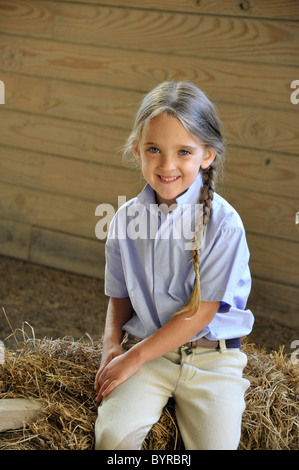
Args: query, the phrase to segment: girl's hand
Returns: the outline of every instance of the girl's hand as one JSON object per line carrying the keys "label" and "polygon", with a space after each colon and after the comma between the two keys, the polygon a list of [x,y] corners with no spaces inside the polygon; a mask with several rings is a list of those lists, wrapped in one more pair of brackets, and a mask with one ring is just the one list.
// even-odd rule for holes
{"label": "girl's hand", "polygon": [[98,379],[102,370],[116,357],[117,357],[123,354],[123,350],[120,344],[115,344],[115,345],[103,348],[102,356],[101,360],[100,367],[96,375],[94,384],[94,388],[98,393],[99,389],[99,384]]}
{"label": "girl's hand", "polygon": [[96,399],[97,402],[101,402],[102,398],[107,396],[119,385],[131,376],[141,368],[142,362],[137,360],[136,355],[134,355],[133,351],[130,350],[118,356],[113,359],[106,365],[100,368],[96,376],[95,389],[98,393]]}
{"label": "girl's hand", "polygon": [[123,349],[121,345],[119,344],[109,344],[109,346],[105,346],[103,349],[101,361],[99,370],[100,369],[107,365],[111,360],[118,356],[123,354]]}

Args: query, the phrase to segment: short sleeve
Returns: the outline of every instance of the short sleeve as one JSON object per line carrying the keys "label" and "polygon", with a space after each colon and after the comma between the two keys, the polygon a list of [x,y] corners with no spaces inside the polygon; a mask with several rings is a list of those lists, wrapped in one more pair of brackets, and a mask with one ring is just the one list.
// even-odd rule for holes
{"label": "short sleeve", "polygon": [[209,247],[208,252],[202,260],[200,268],[201,295],[203,301],[220,301],[225,304],[243,309],[245,307],[251,288],[251,278],[248,265],[249,259],[249,253],[244,228],[240,227],[222,228],[217,234],[212,246]]}
{"label": "short sleeve", "polygon": [[123,262],[118,238],[115,235],[115,229],[116,217],[111,221],[111,222],[105,247],[106,264],[105,267],[105,294],[110,297],[123,298],[128,297],[128,293],[126,283],[123,266]]}

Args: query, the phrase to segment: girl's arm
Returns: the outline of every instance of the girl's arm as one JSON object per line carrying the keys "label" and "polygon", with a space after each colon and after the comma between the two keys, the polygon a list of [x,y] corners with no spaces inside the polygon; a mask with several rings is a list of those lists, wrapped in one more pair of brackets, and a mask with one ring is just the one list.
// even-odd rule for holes
{"label": "girl's arm", "polygon": [[111,360],[120,355],[123,354],[121,344],[124,334],[122,327],[133,315],[133,309],[129,298],[110,298],[109,300],[106,317],[105,328],[103,340],[103,349],[100,367],[95,379],[95,390],[98,391],[98,377],[101,371]]}
{"label": "girl's arm", "polygon": [[97,401],[101,401],[102,397],[106,396],[121,383],[140,369],[142,365],[146,362],[161,356],[174,349],[181,346],[187,342],[210,323],[218,310],[221,302],[202,302],[197,315],[190,319],[194,312],[188,311],[176,316],[173,316],[170,321],[150,336],[135,345],[121,356],[114,359],[105,367],[101,369],[97,377],[97,390],[98,392]]}
{"label": "girl's arm", "polygon": [[171,350],[181,346],[187,342],[212,321],[220,306],[220,302],[202,302],[199,311],[195,317],[188,319],[195,313],[188,311],[173,317],[170,321],[152,335],[134,346],[134,354],[139,356],[142,363],[149,361],[163,355]]}
{"label": "girl's arm", "polygon": [[105,325],[104,337],[103,342],[103,346],[105,346],[105,343],[112,343],[120,345],[125,332],[122,329],[123,325],[129,321],[133,314],[133,310],[131,302],[129,298],[110,298],[108,304]]}

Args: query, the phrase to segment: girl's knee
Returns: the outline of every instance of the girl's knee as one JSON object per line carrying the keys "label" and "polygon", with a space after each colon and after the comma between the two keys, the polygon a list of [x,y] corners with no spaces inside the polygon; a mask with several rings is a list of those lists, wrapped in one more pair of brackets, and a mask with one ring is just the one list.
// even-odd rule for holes
{"label": "girl's knee", "polygon": [[95,450],[140,450],[143,442],[148,432],[150,427],[145,427],[128,432],[128,430],[118,428],[114,428],[102,426],[100,423],[96,423],[95,430]]}

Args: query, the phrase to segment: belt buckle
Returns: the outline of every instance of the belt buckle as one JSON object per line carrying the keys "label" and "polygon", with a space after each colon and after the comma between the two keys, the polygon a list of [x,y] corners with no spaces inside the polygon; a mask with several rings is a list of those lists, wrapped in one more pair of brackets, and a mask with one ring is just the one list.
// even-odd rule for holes
{"label": "belt buckle", "polygon": [[193,353],[192,348],[192,342],[191,342],[189,343],[188,343],[184,345],[181,346],[181,349],[184,350],[186,351],[184,352],[188,355],[189,355]]}

